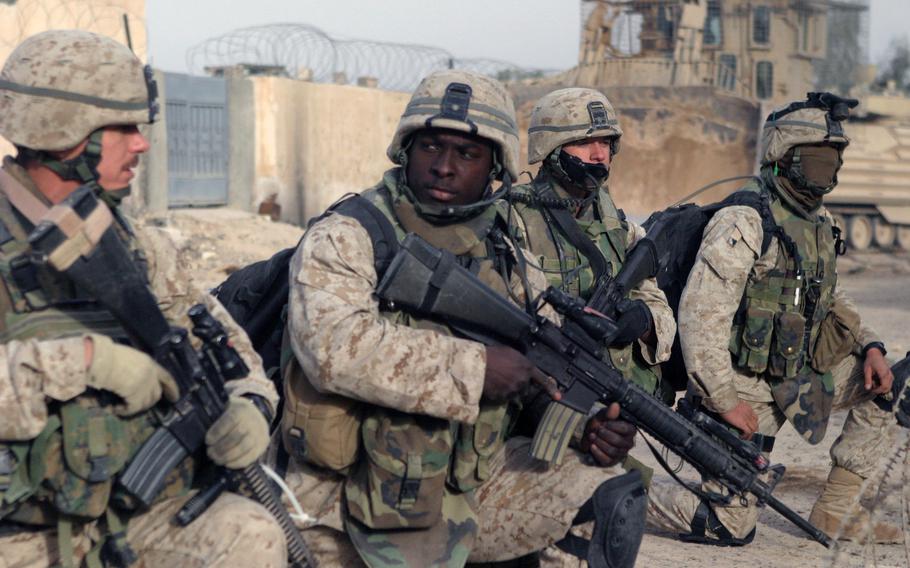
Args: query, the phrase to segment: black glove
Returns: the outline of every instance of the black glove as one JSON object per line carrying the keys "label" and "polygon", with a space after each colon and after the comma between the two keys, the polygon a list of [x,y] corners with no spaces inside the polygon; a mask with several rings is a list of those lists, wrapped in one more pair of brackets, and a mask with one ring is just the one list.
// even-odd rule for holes
{"label": "black glove", "polygon": [[617,304],[617,311],[618,317],[616,321],[618,329],[616,335],[611,344],[621,346],[629,344],[646,334],[653,327],[653,320],[649,309],[645,303],[641,300],[633,300],[626,298]]}

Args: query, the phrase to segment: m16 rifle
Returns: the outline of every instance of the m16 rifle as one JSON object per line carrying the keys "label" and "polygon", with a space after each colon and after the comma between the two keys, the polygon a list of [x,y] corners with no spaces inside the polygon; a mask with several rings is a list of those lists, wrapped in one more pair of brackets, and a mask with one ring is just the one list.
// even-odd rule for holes
{"label": "m16 rifle", "polygon": [[[502,343],[518,349],[543,372],[556,380],[562,395],[560,400],[551,404],[535,435],[534,447],[564,447],[568,442],[567,430],[552,426],[563,412],[587,416],[596,403],[620,403],[622,418],[633,423],[689,463],[705,476],[721,483],[736,497],[753,494],[761,505],[768,505],[817,541],[829,547],[834,545],[830,538],[772,495],[773,487],[763,480],[763,474],[770,473],[767,459],[749,442],[718,434],[723,427],[704,414],[683,416],[623,377],[602,355],[603,346],[610,341],[612,321],[592,319],[598,316],[551,287],[542,296],[574,323],[561,327],[537,314],[529,314],[514,306],[459,265],[452,254],[432,247],[414,234],[403,239],[400,249],[377,288],[376,294],[387,305],[439,320],[467,336],[489,344]],[[658,249],[661,227],[653,227],[643,246],[635,246],[612,287],[617,290],[629,290],[646,277],[653,276],[659,268]],[[542,451],[542,455],[558,456],[560,451]]]}
{"label": "m16 rifle", "polygon": [[[133,345],[147,353],[173,376],[179,388],[179,398],[160,419],[160,426],[143,444],[118,479],[118,484],[141,508],[150,506],[163,488],[167,475],[188,456],[203,448],[206,432],[226,410],[229,398],[224,382],[245,377],[250,371],[229,341],[224,329],[201,303],[190,309],[189,315],[194,325],[192,332],[203,344],[199,352],[192,346],[186,330],[169,324],[141,272],[113,225],[116,221],[108,207],[100,202],[88,187],[82,186],[50,210],[29,236],[29,244],[47,263],[89,294],[115,317],[130,337]],[[286,537],[290,562],[298,567],[310,566],[304,542],[258,462],[242,470],[231,472],[231,476],[251,493],[278,521]],[[197,500],[188,520],[201,513],[204,505]],[[120,563],[128,564],[131,559],[120,559]]]}

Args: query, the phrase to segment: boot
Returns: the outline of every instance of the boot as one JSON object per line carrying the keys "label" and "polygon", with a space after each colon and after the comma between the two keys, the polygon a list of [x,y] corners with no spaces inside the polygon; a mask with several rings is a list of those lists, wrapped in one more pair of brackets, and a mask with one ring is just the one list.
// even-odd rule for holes
{"label": "boot", "polygon": [[890,544],[903,542],[903,534],[900,528],[887,523],[876,523],[869,531],[870,516],[867,511],[860,509],[857,500],[863,481],[861,477],[839,466],[833,466],[823,492],[816,502],[809,517],[809,522],[833,538],[841,528],[842,521],[846,518],[849,524],[840,531],[839,539],[863,542],[870,538],[879,544]]}

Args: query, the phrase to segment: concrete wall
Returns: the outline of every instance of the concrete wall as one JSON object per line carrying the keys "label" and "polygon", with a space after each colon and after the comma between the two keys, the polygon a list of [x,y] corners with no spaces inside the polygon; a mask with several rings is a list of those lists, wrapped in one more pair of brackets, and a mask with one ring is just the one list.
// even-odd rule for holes
{"label": "concrete wall", "polygon": [[254,84],[255,140],[255,179],[251,205],[254,209],[270,195],[275,193],[282,210],[281,218],[287,222],[303,223],[309,218],[320,213],[346,192],[358,192],[375,184],[392,164],[385,156],[385,150],[409,98],[409,94],[345,85],[319,84],[276,77],[255,77],[250,79]]}

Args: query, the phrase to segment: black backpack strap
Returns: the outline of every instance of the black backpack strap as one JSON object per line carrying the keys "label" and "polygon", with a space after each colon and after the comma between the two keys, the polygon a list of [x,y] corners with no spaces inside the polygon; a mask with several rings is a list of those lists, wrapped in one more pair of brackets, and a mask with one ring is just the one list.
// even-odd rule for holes
{"label": "black backpack strap", "polygon": [[[540,204],[551,217],[572,245],[576,247],[589,261],[594,275],[594,281],[598,283],[605,274],[609,274],[610,270],[608,263],[603,254],[587,235],[581,230],[572,214],[566,209],[555,207],[551,208]],[[553,192],[552,186],[541,189],[541,195],[545,196]]]}
{"label": "black backpack strap", "polygon": [[730,206],[747,206],[756,210],[760,214],[763,234],[760,255],[764,255],[767,251],[772,237],[776,236],[791,253],[795,251],[795,245],[792,245],[792,240],[783,231],[776,222],[770,209],[770,202],[768,194],[764,191],[736,191],[720,202],[706,207],[706,211],[713,209],[712,214],[722,208]]}
{"label": "black backpack strap", "polygon": [[381,279],[399,248],[399,241],[394,227],[384,213],[368,199],[358,194],[356,194],[335,204],[323,215],[333,212],[350,217],[358,221],[367,232],[372,242],[374,253],[374,265],[378,279]]}

